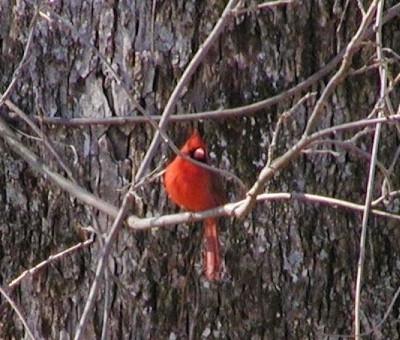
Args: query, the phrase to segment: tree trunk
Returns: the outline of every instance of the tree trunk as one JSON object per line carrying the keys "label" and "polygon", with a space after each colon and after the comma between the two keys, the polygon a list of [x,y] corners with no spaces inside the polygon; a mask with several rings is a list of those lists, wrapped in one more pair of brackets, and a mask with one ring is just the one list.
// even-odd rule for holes
{"label": "tree trunk", "polygon": [[[124,228],[119,233],[108,261],[107,270],[84,334],[87,339],[160,339],[164,338],[303,339],[353,334],[354,297],[362,217],[361,213],[336,207],[292,200],[259,203],[244,220],[225,218],[220,220],[220,237],[225,276],[219,283],[208,283],[201,274],[201,222],[137,232]],[[223,11],[224,3],[212,1],[154,1],[91,1],[51,2],[52,9],[74,27],[74,32],[44,7],[34,24],[33,36],[26,63],[16,77],[16,86],[8,98],[32,118],[43,117],[40,128],[72,172],[77,183],[100,198],[118,207],[141,162],[154,134],[154,128],[149,123],[136,123],[92,125],[46,124],[46,118],[97,118],[139,116],[138,110],[104,63],[87,44],[95,46],[129,88],[134,98],[152,115],[161,114],[173,90],[196,51],[200,48]],[[105,241],[100,234],[110,230],[113,218],[76,199],[30,167],[0,138],[0,282],[20,309],[36,338],[72,339],[84,308]],[[359,28],[362,18],[356,1],[306,2],[302,4],[291,4],[253,11],[231,17],[227,26],[190,81],[176,107],[176,114],[232,108],[260,101],[288,90],[320,70],[346,46]],[[279,157],[301,138],[316,101],[340,65],[295,95],[289,95],[274,105],[252,114],[221,119],[207,119],[197,123],[211,151],[214,165],[233,172],[250,187],[266,164],[269,146],[279,118],[309,92],[316,92],[294,108],[283,122],[273,155]],[[293,192],[318,194],[364,204],[370,160],[351,149],[344,149],[338,145],[322,144],[311,149],[328,151],[303,153],[267,183],[267,192]],[[400,272],[398,257],[400,250],[399,222],[382,217],[370,217],[361,300],[363,332],[369,332],[382,320],[399,286]],[[376,67],[359,73],[351,72],[327,99],[316,130],[365,118],[373,109],[379,95],[379,75]],[[12,80],[26,46],[34,10],[30,2],[11,1],[0,4],[1,22],[0,81],[2,94]],[[179,211],[166,197],[161,180],[157,179],[140,187],[130,213],[140,217],[158,216]],[[19,139],[54,171],[68,177],[59,163],[29,127],[3,104],[0,114],[18,135]],[[26,332],[19,317],[2,295],[1,304],[0,338],[23,338]],[[8,285],[21,273],[54,255],[91,237],[86,228],[98,230],[94,242],[47,264],[12,288]],[[383,126],[378,160],[389,168],[400,142],[394,125]],[[376,338],[395,338],[399,331],[398,319],[399,305],[397,300],[383,324],[372,333]],[[351,70],[373,64],[375,48],[373,34],[352,60]],[[400,49],[398,18],[384,24],[384,45],[396,52]],[[166,133],[179,146],[194,123],[190,122],[170,123]],[[373,132],[362,135],[354,145],[371,153]],[[162,165],[162,154],[173,155],[163,143],[152,163],[151,171]],[[400,185],[398,160],[390,177],[393,191]],[[359,130],[335,133],[331,139],[345,140],[352,137]],[[382,173],[378,169],[374,199],[381,194]],[[388,64],[394,79],[399,70],[398,61]],[[387,209],[399,215],[398,198]],[[398,92],[395,88],[392,94],[393,106],[399,107]],[[385,1],[386,11],[397,1]],[[256,5],[245,2],[246,8]]]}

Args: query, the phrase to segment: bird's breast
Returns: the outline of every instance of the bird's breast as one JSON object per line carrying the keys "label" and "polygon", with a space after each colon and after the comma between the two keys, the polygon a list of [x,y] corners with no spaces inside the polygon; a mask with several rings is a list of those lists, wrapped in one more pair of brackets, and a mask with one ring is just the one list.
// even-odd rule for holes
{"label": "bird's breast", "polygon": [[169,196],[175,203],[192,211],[199,211],[212,208],[218,205],[216,201],[215,196],[212,191],[211,178],[211,172],[185,160],[176,158],[167,168],[164,177],[164,183]]}

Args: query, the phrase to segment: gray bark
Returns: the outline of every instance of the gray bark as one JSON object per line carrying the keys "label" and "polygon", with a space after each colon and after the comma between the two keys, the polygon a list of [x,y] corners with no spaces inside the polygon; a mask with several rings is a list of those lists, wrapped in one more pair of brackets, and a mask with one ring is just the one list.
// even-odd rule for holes
{"label": "gray bark", "polygon": [[[108,339],[200,338],[267,339],[323,338],[328,334],[352,334],[354,293],[361,221],[361,213],[295,201],[259,203],[245,220],[222,219],[220,237],[225,265],[224,279],[219,283],[206,283],[201,272],[201,231],[198,224],[134,233],[125,227],[119,234],[108,264],[108,287],[103,283],[85,334],[88,339],[101,338],[104,310],[108,310]],[[155,115],[161,112],[183,71],[218,19],[224,3],[211,1],[73,1],[54,3],[54,9],[80,32],[80,39],[61,23],[40,18],[36,26],[30,55],[10,99],[32,117],[36,115],[65,118],[127,116],[138,114],[127,96],[104,65],[81,40],[88,39],[104,55],[148,112]],[[203,111],[249,104],[273,96],[299,83],[320,69],[345,47],[360,25],[360,13],[354,1],[345,12],[345,2],[306,2],[300,5],[289,5],[239,16],[234,18],[194,76],[177,107],[178,113]],[[92,226],[108,231],[113,219],[84,205],[35,172],[0,139],[0,282],[4,288],[21,273],[49,257],[89,237],[81,228]],[[80,185],[117,207],[120,203],[126,187],[140,164],[154,131],[149,124],[72,127],[41,124],[41,128],[73,171]],[[103,243],[98,236],[93,245],[54,262],[27,279],[10,292],[37,337],[66,339],[73,336],[84,306]],[[232,171],[250,186],[266,162],[268,145],[279,116],[294,105],[306,91],[250,116],[201,122],[200,127],[215,158],[214,164]],[[345,150],[332,146],[338,154],[302,154],[268,184],[267,191],[315,193],[360,203],[364,200],[369,161]],[[383,317],[400,283],[400,239],[398,222],[374,216],[370,221],[362,298],[364,331],[373,328]],[[372,111],[379,92],[377,69],[346,78],[329,99],[317,128],[364,118]],[[21,59],[34,9],[27,2],[0,3],[1,22],[0,87],[3,93]],[[142,218],[178,211],[167,199],[160,180],[146,184],[138,193],[139,200],[131,212]],[[275,154],[280,155],[301,137],[314,103],[308,100],[297,109],[282,127]],[[22,338],[25,334],[22,324],[7,302],[0,297],[0,338]],[[378,159],[388,167],[399,144],[394,127],[385,127]],[[386,321],[374,334],[377,338],[395,338],[399,331],[398,301]],[[20,140],[56,171],[63,173],[55,160],[39,141],[20,134]],[[398,20],[385,24],[385,44],[396,52],[400,49]],[[370,64],[375,52],[375,46],[365,46],[354,58],[353,69]],[[167,132],[179,146],[192,123],[170,124]],[[357,141],[357,146],[369,152],[373,141],[371,132]],[[333,73],[307,89],[320,95]],[[15,130],[33,134],[27,125],[17,120],[8,120]],[[392,179],[393,188],[399,188],[399,166],[397,161]],[[152,167],[159,165],[167,148],[162,145]],[[395,77],[399,69],[397,63],[388,66]],[[400,206],[396,200],[390,208],[398,215]],[[333,136],[339,139],[351,137],[353,132]],[[397,89],[392,98],[396,108],[399,103]],[[0,110],[1,116],[9,116],[4,105]],[[106,307],[104,298],[108,293],[110,301]],[[397,2],[386,1],[387,8]],[[377,184],[383,179],[378,171]]]}

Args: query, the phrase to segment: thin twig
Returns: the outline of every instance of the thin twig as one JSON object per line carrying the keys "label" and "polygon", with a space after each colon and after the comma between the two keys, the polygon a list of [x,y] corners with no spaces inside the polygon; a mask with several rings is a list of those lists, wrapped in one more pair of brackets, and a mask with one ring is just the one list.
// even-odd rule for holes
{"label": "thin twig", "polygon": [[26,44],[22,58],[20,61],[18,66],[14,72],[12,79],[9,85],[3,94],[0,99],[0,107],[5,104],[8,108],[16,113],[22,120],[26,122],[41,139],[46,147],[58,162],[62,168],[74,182],[74,178],[70,169],[61,158],[59,154],[55,150],[51,142],[34,123],[28,116],[8,99],[11,95],[17,84],[20,75],[27,62],[30,50],[32,45],[34,34],[35,29],[38,17],[39,10],[36,6],[35,11],[30,23],[28,39]]}
{"label": "thin twig", "polygon": [[375,207],[383,201],[385,205],[388,205],[394,198],[399,197],[400,197],[400,190],[394,190],[396,191],[389,192],[382,195],[378,198],[372,202],[371,201],[371,206]]}
{"label": "thin twig", "polygon": [[29,28],[29,33],[27,42],[24,51],[22,58],[20,61],[18,66],[14,72],[12,79],[9,85],[3,94],[0,99],[0,109],[16,87],[19,76],[28,59],[29,53],[33,40],[34,32],[38,16],[38,8],[35,8],[35,12],[31,20]]}
{"label": "thin twig", "polygon": [[400,286],[399,286],[388,307],[381,321],[370,330],[369,333],[375,332],[378,329],[383,325],[389,316],[400,294]]}
{"label": "thin twig", "polygon": [[57,173],[52,171],[37,155],[32,152],[24,145],[20,142],[15,134],[0,117],[0,135],[19,156],[24,160],[33,168],[40,173],[46,178],[50,180],[62,189],[89,205],[94,207],[110,216],[115,217],[118,212],[117,208],[96,196],[69,180],[65,178]]}
{"label": "thin twig", "polygon": [[[69,22],[61,16],[55,12],[49,7],[44,7],[43,11],[38,11],[40,16],[47,20],[51,20],[50,18],[44,11],[45,10],[71,31],[75,36],[79,38],[79,41],[82,41],[85,46],[92,50],[109,71],[112,76],[121,87],[133,105],[144,117],[143,117],[146,122],[152,125],[155,130],[161,135],[168,144],[175,152],[179,152],[177,147],[172,143],[167,136],[164,131],[160,130],[155,119],[146,111],[134,97],[131,93],[130,88],[134,87],[127,85],[114,69],[105,56],[87,39],[80,34],[76,28]],[[44,116],[37,119],[45,120]]]}
{"label": "thin twig", "polygon": [[400,55],[396,53],[396,52],[391,49],[386,47],[387,48],[382,48],[382,51],[385,52],[389,53],[390,54],[395,58],[397,62],[400,62]]}
{"label": "thin twig", "polygon": [[235,15],[239,15],[258,11],[266,9],[271,9],[275,7],[284,6],[288,5],[295,4],[297,0],[277,0],[275,1],[271,1],[267,2],[248,8],[239,8],[234,10],[233,13]]}
{"label": "thin twig", "polygon": [[48,138],[36,124],[20,109],[13,103],[9,100],[5,100],[5,105],[11,110],[17,114],[22,120],[26,122],[37,135],[43,143],[44,145],[50,152],[60,165],[61,167],[66,173],[71,180],[76,183],[76,181],[71,170],[63,160],[54,148],[52,141]]}
{"label": "thin twig", "polygon": [[[336,34],[338,35],[342,28],[343,24],[345,20],[346,15],[348,11],[349,5],[351,1],[352,0],[346,0],[346,2],[343,10],[342,11],[341,17],[338,25],[336,29]],[[337,40],[340,41],[340,39]]]}
{"label": "thin twig", "polygon": [[293,4],[294,4],[298,1],[296,0],[278,0],[274,1],[271,1],[260,4],[256,6],[256,9],[259,10],[265,9],[269,9],[273,7],[282,6]]}
{"label": "thin twig", "polygon": [[394,124],[400,120],[400,114],[395,114],[397,115],[387,117],[383,117],[371,119],[362,119],[360,120],[342,124],[324,129],[314,133],[309,137],[313,141],[329,135],[334,134],[345,131],[362,128],[367,127],[374,127],[378,124],[383,123],[389,124]]}
{"label": "thin twig", "polygon": [[88,297],[85,306],[75,333],[74,340],[79,340],[84,336],[84,332],[96,298],[108,260],[111,249],[114,244],[115,239],[122,225],[128,211],[132,203],[132,196],[130,191],[125,196],[120,209],[119,208],[118,214],[113,223],[112,227],[105,240],[105,243],[100,257],[97,265],[95,277],[90,289]]}
{"label": "thin twig", "polygon": [[[380,322],[370,329],[360,334],[360,337],[365,337],[370,335],[378,330],[386,321],[392,311],[393,308],[400,294],[400,287],[399,287],[396,292],[391,301],[386,311],[384,316]],[[323,333],[320,337],[327,338],[332,338],[330,337],[337,339],[337,338],[342,339],[355,339],[354,335],[340,334],[331,334]]]}
{"label": "thin twig", "polygon": [[[345,52],[344,48],[340,53],[323,67],[304,81],[293,87],[275,96],[252,104],[234,108],[222,110],[207,111],[199,113],[190,113],[171,116],[168,121],[175,122],[179,122],[197,120],[234,118],[240,116],[245,116],[268,108],[290,97],[295,96],[314,84],[331,72],[341,61]],[[130,117],[83,118],[67,118],[45,117],[34,117],[34,119],[41,120],[44,124],[55,125],[63,125],[71,127],[76,127],[90,125],[122,125],[138,123],[144,123],[149,122],[148,117]],[[388,9],[383,18],[383,25],[400,14],[400,3]],[[365,33],[365,38],[370,36],[375,32],[371,26]],[[152,115],[151,118],[156,122],[160,120],[161,116]],[[66,23],[71,27],[70,23]]]}
{"label": "thin twig", "polygon": [[103,320],[101,336],[101,340],[106,340],[109,338],[108,335],[108,322],[109,318],[110,300],[111,291],[110,280],[110,272],[107,264],[105,265],[104,274],[104,280],[105,284],[104,291],[104,301]]}
{"label": "thin twig", "polygon": [[353,56],[361,47],[360,43],[366,35],[368,27],[372,20],[376,9],[377,3],[376,5],[377,0],[374,0],[370,6],[367,13],[363,18],[358,30],[351,40],[347,46],[344,54],[342,63],[339,69],[333,77],[329,81],[318,100],[308,122],[304,132],[304,136],[309,134],[316,124],[320,116],[328,98],[332,94],[334,90],[345,77],[349,67],[351,65]]}
{"label": "thin twig", "polygon": [[266,165],[269,166],[271,163],[273,159],[273,155],[276,147],[277,142],[277,138],[282,124],[285,121],[296,111],[298,107],[302,106],[305,102],[311,98],[315,97],[317,93],[315,92],[311,92],[313,93],[308,93],[304,96],[291,108],[287,111],[280,115],[273,133],[272,137],[271,142],[268,149],[268,156]]}
{"label": "thin twig", "polygon": [[25,271],[16,278],[9,283],[8,286],[9,289],[13,289],[17,287],[27,276],[32,276],[36,274],[43,268],[64,257],[76,251],[84,248],[92,244],[94,240],[92,236],[91,238],[83,242],[81,242],[73,246],[54,255],[52,255],[47,259],[41,262],[32,268]]}
{"label": "thin twig", "polygon": [[368,126],[374,126],[379,123],[387,122],[394,123],[400,119],[400,115],[390,116],[391,117],[359,120],[359,121],[343,124],[325,129],[314,133],[310,136],[304,136],[282,156],[274,160],[269,166],[265,166],[261,171],[255,183],[247,193],[247,197],[244,204],[240,205],[237,209],[236,216],[242,217],[247,215],[255,203],[255,198],[261,193],[266,182],[274,176],[278,172],[284,168],[288,163],[294,159],[311,143],[315,141],[331,134],[356,128],[362,128]]}
{"label": "thin twig", "polygon": [[[107,59],[94,45],[90,43],[89,39],[87,39],[67,20],[58,14],[49,6],[44,6],[42,10],[39,11],[39,15],[43,18],[50,21],[51,20],[48,14],[56,19],[72,32],[83,44],[95,53],[95,54],[106,67],[113,77],[126,93],[136,109],[142,114],[143,114],[150,123],[152,122],[152,118],[150,114],[134,99],[130,92],[129,86],[125,84],[122,79],[114,69]],[[43,12],[47,11],[49,14]]]}
{"label": "thin twig", "polygon": [[[171,115],[182,92],[189,82],[193,74],[217,39],[223,31],[230,17],[231,11],[236,4],[237,0],[230,0],[226,6],[220,18],[210,34],[191,60],[182,75],[174,89],[165,107],[159,122],[158,128],[139,168],[135,177],[136,182],[142,178],[146,172],[157,149],[161,141],[161,131],[165,131]],[[168,142],[168,138],[164,141]]]}
{"label": "thin twig", "polygon": [[[327,139],[325,140],[316,140],[310,144],[310,147],[314,145],[325,144],[331,144],[336,145],[344,149],[352,152],[368,160],[369,162],[371,159],[371,154],[357,147],[353,144],[346,141],[343,141]],[[388,169],[383,164],[377,160],[376,163],[377,166],[386,180],[389,181],[390,174]]]}
{"label": "thin twig", "polygon": [[16,304],[1,286],[0,287],[0,294],[5,298],[16,313],[23,324],[28,336],[33,340],[35,340],[35,335],[34,337],[33,333],[27,323],[27,322]]}
{"label": "thin twig", "polygon": [[[356,339],[360,339],[361,329],[360,321],[361,319],[361,305],[361,290],[363,275],[363,269],[365,258],[365,247],[369,214],[371,209],[371,204],[373,196],[376,163],[382,124],[377,124],[375,130],[368,180],[365,202],[365,207],[363,215],[361,235],[360,237],[359,258],[357,268],[357,273],[354,312],[355,318],[354,322],[355,334]],[[382,55],[382,17],[384,2],[385,1],[381,0],[377,4],[373,3],[377,8],[376,22],[377,28],[376,38],[377,46],[377,56],[381,61]],[[385,65],[381,63],[379,75],[380,74],[381,85],[380,92],[380,98],[383,100],[386,92],[386,86],[387,82]],[[383,117],[383,109],[379,113],[379,117]]]}
{"label": "thin twig", "polygon": [[361,1],[360,0],[356,0],[356,4],[357,4],[360,11],[362,15],[363,16],[367,15],[366,14],[365,10]]}
{"label": "thin twig", "polygon": [[344,141],[346,142],[354,144],[356,143],[358,139],[366,135],[371,133],[374,130],[369,127],[365,127],[364,129],[358,132],[351,137]]}

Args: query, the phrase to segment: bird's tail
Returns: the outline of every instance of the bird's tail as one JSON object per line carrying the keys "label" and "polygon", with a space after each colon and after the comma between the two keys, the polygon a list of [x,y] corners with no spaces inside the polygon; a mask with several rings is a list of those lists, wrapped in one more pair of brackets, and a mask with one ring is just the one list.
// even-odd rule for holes
{"label": "bird's tail", "polygon": [[221,261],[219,245],[218,234],[217,220],[214,218],[209,218],[204,220],[204,251],[203,264],[204,274],[208,280],[219,280],[221,275]]}

